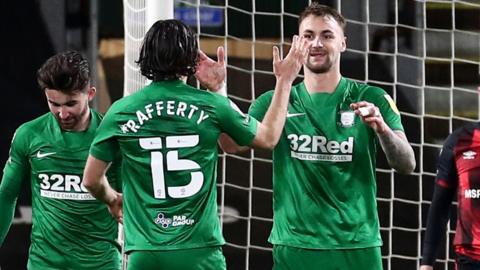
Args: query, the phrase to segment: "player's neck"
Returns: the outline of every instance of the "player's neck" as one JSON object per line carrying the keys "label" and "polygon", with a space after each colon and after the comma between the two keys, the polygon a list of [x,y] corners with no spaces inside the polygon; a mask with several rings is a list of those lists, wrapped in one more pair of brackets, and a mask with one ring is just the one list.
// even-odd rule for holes
{"label": "player's neck", "polygon": [[328,72],[318,74],[314,73],[307,69],[305,69],[304,83],[306,88],[309,93],[333,93],[335,90],[341,78],[341,75],[339,71],[333,69]]}

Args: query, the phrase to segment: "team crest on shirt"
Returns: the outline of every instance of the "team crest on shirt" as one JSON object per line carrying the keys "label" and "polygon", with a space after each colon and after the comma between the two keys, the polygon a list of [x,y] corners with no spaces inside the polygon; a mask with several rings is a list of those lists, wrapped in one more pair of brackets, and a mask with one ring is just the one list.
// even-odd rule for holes
{"label": "team crest on shirt", "polygon": [[352,111],[340,111],[339,114],[339,119],[338,124],[343,127],[351,127],[354,125],[355,119],[355,113]]}
{"label": "team crest on shirt", "polygon": [[195,220],[193,219],[188,218],[184,215],[175,215],[171,218],[167,218],[164,213],[160,212],[159,212],[154,220],[155,224],[162,226],[162,228],[167,228],[171,226],[173,227],[184,226],[190,226],[194,224]]}
{"label": "team crest on shirt", "polygon": [[463,157],[463,159],[467,160],[471,160],[476,158],[477,153],[471,150],[467,151],[466,151],[462,153]]}

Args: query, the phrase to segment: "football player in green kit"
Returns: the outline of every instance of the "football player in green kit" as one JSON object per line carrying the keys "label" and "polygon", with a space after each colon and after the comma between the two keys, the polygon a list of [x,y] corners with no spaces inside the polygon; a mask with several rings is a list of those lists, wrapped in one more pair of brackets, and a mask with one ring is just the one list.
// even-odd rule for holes
{"label": "football player in green kit", "polygon": [[[324,269],[375,270],[382,269],[381,250],[382,241],[380,236],[376,200],[376,182],[375,171],[377,142],[385,153],[390,166],[400,173],[411,173],[415,166],[414,153],[405,136],[398,111],[392,99],[383,89],[355,82],[340,76],[340,55],[346,48],[345,19],[334,9],[313,2],[299,17],[299,35],[308,40],[310,47],[308,59],[304,67],[304,81],[292,87],[285,126],[281,137],[273,152],[273,183],[274,221],[269,240],[273,245],[274,269]],[[272,98],[272,92],[267,92],[254,101],[248,113],[259,120],[263,118]],[[226,152],[244,151],[226,137],[222,137],[221,144]]]}
{"label": "football player in green kit", "polygon": [[[17,129],[12,142],[9,158],[6,163],[0,188],[0,245],[3,241],[12,222],[16,201],[22,184],[31,181],[32,203],[32,222],[31,243],[27,268],[31,270],[41,269],[66,270],[96,269],[115,270],[120,269],[120,247],[116,241],[117,233],[117,223],[104,204],[91,196],[82,184],[82,176],[90,145],[101,120],[100,114],[89,108],[88,102],[94,98],[96,90],[90,83],[90,74],[88,62],[79,52],[70,51],[55,55],[48,59],[37,72],[37,80],[40,87],[45,93],[50,112],[22,125]],[[112,185],[117,185],[111,177]]]}
{"label": "football player in green kit", "polygon": [[[278,140],[286,118],[288,100],[292,84],[307,57],[308,49],[303,38],[294,37],[293,46],[284,60],[280,59],[278,49],[274,48],[274,71],[278,82],[272,98],[272,103],[262,122],[240,112],[223,96],[191,87],[185,83],[187,77],[196,73],[197,78],[206,85],[215,84],[208,79],[215,72],[207,67],[211,64],[203,53],[199,51],[195,35],[186,25],[177,20],[157,21],[146,34],[138,62],[142,74],[154,82],[141,90],[114,103],[107,113],[98,130],[91,148],[84,174],[84,184],[93,195],[108,204],[110,211],[124,224],[125,236],[125,249],[128,255],[127,270],[171,269],[176,270],[227,269],[221,246],[225,243],[221,233],[217,210],[216,187],[217,140],[222,132],[228,133],[238,144],[272,148]],[[122,170],[123,194],[114,192],[102,176],[109,163],[119,151],[123,158]],[[223,50],[219,49],[219,65],[224,66]],[[224,80],[225,71],[222,69],[220,82]]]}

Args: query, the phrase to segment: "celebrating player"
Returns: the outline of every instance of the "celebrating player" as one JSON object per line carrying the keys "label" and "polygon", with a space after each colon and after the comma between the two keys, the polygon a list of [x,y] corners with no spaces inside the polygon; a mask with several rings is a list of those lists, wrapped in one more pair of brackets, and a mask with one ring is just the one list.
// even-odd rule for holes
{"label": "celebrating player", "polygon": [[[197,67],[199,72],[210,72],[204,66],[211,64],[199,50],[195,36],[187,26],[178,20],[157,21],[146,34],[138,62],[143,75],[154,82],[139,91],[116,102],[108,111],[93,142],[84,175],[85,185],[93,195],[108,204],[110,211],[124,224],[126,252],[129,256],[127,268],[144,270],[160,268],[189,270],[200,269],[226,269],[226,264],[221,248],[224,243],[217,214],[216,185],[217,140],[222,132],[228,133],[238,144],[272,148],[278,140],[285,121],[291,86],[306,58],[308,49],[303,38],[294,37],[294,45],[284,60],[279,59],[278,49],[274,50],[274,67],[276,71],[277,81],[270,108],[261,123],[236,109],[229,100],[220,95],[191,87],[185,83],[187,77],[194,74]],[[121,153],[123,160],[122,169],[123,195],[115,192],[103,178],[104,171],[117,153]],[[196,74],[200,78],[209,78],[208,74]],[[221,53],[218,65],[224,65]],[[211,82],[203,81],[207,86]]]}
{"label": "celebrating player", "polygon": [[[90,83],[90,73],[87,60],[78,52],[70,51],[55,55],[48,59],[38,71],[37,80],[40,87],[45,93],[50,112],[22,125],[17,129],[12,142],[9,158],[5,166],[0,189],[0,245],[3,241],[12,221],[16,202],[22,183],[30,180],[32,193],[32,222],[31,243],[27,269],[95,269],[116,270],[120,269],[120,259],[119,246],[116,241],[117,233],[117,223],[104,204],[91,196],[82,184],[82,175],[90,146],[97,128],[101,120],[100,114],[89,108],[88,102],[94,98],[96,90]],[[109,179],[116,188],[117,184],[112,174]]]}
{"label": "celebrating player", "polygon": [[[385,153],[389,164],[400,173],[411,173],[415,166],[414,153],[405,136],[398,111],[392,99],[384,90],[344,78],[340,72],[340,54],[346,50],[346,38],[344,32],[346,24],[345,18],[334,9],[314,2],[299,16],[299,35],[308,41],[310,51],[304,69],[304,81],[292,87],[284,129],[278,144],[273,150],[273,179],[274,221],[269,240],[273,245],[274,269],[344,269],[373,270],[382,269],[381,250],[382,241],[380,236],[376,200],[375,157],[378,142]],[[267,108],[273,102],[271,90],[256,99],[248,112],[257,119],[263,119]],[[236,146],[228,137],[222,136],[222,148],[229,153],[246,149]]]}

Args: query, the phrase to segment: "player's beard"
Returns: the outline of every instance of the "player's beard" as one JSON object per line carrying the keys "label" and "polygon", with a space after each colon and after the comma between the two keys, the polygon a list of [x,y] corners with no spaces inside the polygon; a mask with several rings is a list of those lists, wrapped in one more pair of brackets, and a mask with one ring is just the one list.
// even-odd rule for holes
{"label": "player's beard", "polygon": [[58,117],[57,118],[58,121],[61,128],[66,131],[70,131],[74,130],[75,127],[79,121],[78,121],[77,117],[71,116],[73,117],[71,117],[67,119],[63,119],[63,120]]}
{"label": "player's beard", "polygon": [[62,119],[57,115],[56,117],[59,124],[62,129],[62,130],[69,131],[77,131],[82,124],[83,121],[88,121],[88,116],[86,116],[89,112],[89,107],[86,103],[85,105],[80,113],[76,115],[72,115],[68,118],[66,119]]}
{"label": "player's beard", "polygon": [[325,73],[329,71],[333,65],[333,62],[331,56],[330,58],[330,54],[326,53],[324,57],[324,59],[323,63],[319,64],[314,63],[311,59],[315,56],[309,56],[305,65],[310,71],[316,74],[320,74]]}

